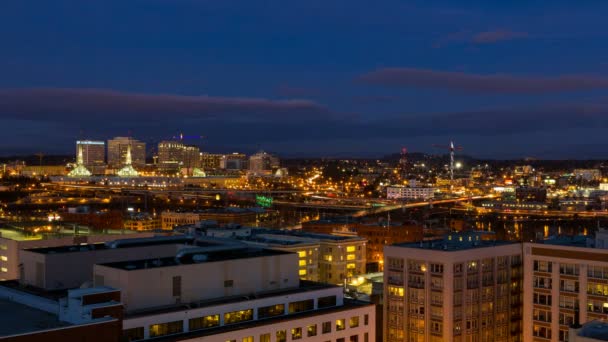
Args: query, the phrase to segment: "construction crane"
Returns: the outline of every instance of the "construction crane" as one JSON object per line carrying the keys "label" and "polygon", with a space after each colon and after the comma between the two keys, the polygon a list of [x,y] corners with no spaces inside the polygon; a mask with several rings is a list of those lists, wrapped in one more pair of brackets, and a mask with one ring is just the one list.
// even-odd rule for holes
{"label": "construction crane", "polygon": [[455,152],[456,150],[461,151],[463,150],[463,147],[459,146],[455,146],[453,141],[450,141],[450,143],[448,146],[435,144],[432,146],[438,148],[446,149],[449,151],[450,155],[450,162],[449,166],[450,178],[451,182],[453,182],[454,176],[454,169],[455,163],[454,158]]}

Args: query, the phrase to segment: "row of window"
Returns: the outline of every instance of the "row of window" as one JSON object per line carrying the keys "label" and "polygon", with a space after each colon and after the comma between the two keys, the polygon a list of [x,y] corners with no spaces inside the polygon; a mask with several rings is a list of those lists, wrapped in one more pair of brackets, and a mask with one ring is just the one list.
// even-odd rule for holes
{"label": "row of window", "polygon": [[[287,341],[287,331],[281,330],[276,332],[276,342],[283,342]],[[267,333],[259,336],[259,342],[271,342],[271,333]],[[353,335],[349,337],[348,342],[359,342],[359,335]],[[250,336],[242,338],[241,342],[254,342],[254,336]],[[294,328],[292,331],[292,340],[297,340],[302,338],[300,337],[293,337],[295,336],[301,336],[301,331],[299,331],[299,335],[297,331],[296,331],[294,336]],[[363,342],[369,342],[369,337],[368,333],[364,333],[364,337]],[[345,338],[339,338],[334,342],[347,342]],[[226,340],[226,342],[240,342],[235,339],[230,340]],[[333,342],[328,340],[327,342]],[[311,336],[316,336],[315,334]]]}
{"label": "row of window", "polygon": [[[150,325],[149,330],[149,336],[150,338],[182,333],[183,331],[183,320]],[[211,328],[220,326],[220,316],[216,314],[189,319],[189,331],[193,331]],[[225,313],[224,318],[224,324],[231,324],[253,320],[253,309]],[[126,341],[134,341],[144,339],[144,327],[123,330],[123,335]],[[355,328],[360,326],[360,316],[352,316],[348,321],[348,328]],[[304,336],[302,328],[298,327],[291,330],[292,340],[300,339]],[[332,333],[332,321],[322,322],[321,331],[322,334]],[[336,331],[341,331],[346,329],[347,325],[346,319],[338,319],[335,321]],[[313,324],[306,327],[306,336],[311,337],[317,335],[317,325]],[[286,341],[279,338],[279,333],[286,338],[286,330],[277,331],[277,341]],[[364,314],[363,324],[367,326],[369,323],[369,314]],[[271,312],[270,315],[275,315],[276,310],[270,309],[272,307],[264,307],[265,311]]]}

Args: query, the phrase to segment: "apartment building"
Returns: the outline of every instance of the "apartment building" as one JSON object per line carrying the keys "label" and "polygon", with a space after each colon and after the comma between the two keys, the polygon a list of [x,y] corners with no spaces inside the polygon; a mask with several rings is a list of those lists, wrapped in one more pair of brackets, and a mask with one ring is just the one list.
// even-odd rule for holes
{"label": "apartment building", "polygon": [[522,259],[521,244],[498,241],[485,241],[478,232],[450,233],[440,240],[390,245],[384,249],[385,266],[384,279],[384,340],[390,342],[489,341],[521,341]]}
{"label": "apartment building", "polygon": [[[597,320],[608,320],[608,250],[602,242],[603,248],[594,248],[588,245],[586,239],[574,239],[570,237],[547,240],[542,243],[523,243],[524,259],[524,303],[523,307],[524,341],[569,341],[569,327],[578,319],[581,324]],[[600,231],[599,236],[606,232]]]}

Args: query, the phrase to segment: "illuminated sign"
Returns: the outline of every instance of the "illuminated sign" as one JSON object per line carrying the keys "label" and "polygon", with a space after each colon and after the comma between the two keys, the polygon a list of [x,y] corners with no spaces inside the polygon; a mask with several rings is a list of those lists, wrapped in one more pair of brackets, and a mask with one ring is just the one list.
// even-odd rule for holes
{"label": "illuminated sign", "polygon": [[273,198],[271,197],[264,196],[260,195],[256,195],[256,204],[262,207],[271,207],[273,202]]}

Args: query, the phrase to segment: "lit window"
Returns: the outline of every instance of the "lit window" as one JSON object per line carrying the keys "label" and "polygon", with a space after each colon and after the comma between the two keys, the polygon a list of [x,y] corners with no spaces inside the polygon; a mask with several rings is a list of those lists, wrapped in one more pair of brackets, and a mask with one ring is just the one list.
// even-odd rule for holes
{"label": "lit window", "polygon": [[219,321],[219,315],[208,315],[210,316],[205,316],[201,317],[193,318],[189,320],[189,330],[191,331],[208,328],[212,327],[219,326],[220,322]]}
{"label": "lit window", "polygon": [[299,259],[299,266],[306,266],[307,263],[305,259],[301,259],[300,261]]}
{"label": "lit window", "polygon": [[280,330],[276,332],[276,342],[286,342],[287,340],[287,334],[286,330]]}
{"label": "lit window", "polygon": [[243,310],[226,313],[224,315],[224,324],[232,324],[240,322],[253,320],[253,309],[249,309],[247,310]]}
{"label": "lit window", "polygon": [[150,337],[155,337],[168,335],[180,333],[183,331],[183,321],[179,320],[181,321],[177,321],[159,324],[150,325],[149,329]]}
{"label": "lit window", "polygon": [[8,269],[6,267],[4,267],[0,268],[1,273],[2,272],[6,272],[4,273],[8,272]]}
{"label": "lit window", "polygon": [[299,271],[299,275],[301,276],[305,276],[307,273],[306,269],[302,269],[300,270]]}
{"label": "lit window", "polygon": [[8,249],[7,245],[0,245],[0,250],[7,250]]}
{"label": "lit window", "polygon": [[348,263],[346,268],[349,269],[354,269],[356,268],[356,264],[354,263]]}
{"label": "lit window", "polygon": [[242,340],[242,342],[254,342],[253,336],[247,336],[249,337],[244,337]]}
{"label": "lit window", "polygon": [[270,342],[270,333],[268,333],[260,335],[260,342]]}
{"label": "lit window", "polygon": [[351,252],[355,252],[356,249],[355,246],[347,246],[346,251],[350,253]]}
{"label": "lit window", "polygon": [[317,335],[317,325],[315,324],[311,325],[310,324],[307,328],[307,337],[312,337]]}
{"label": "lit window", "polygon": [[349,327],[351,328],[355,328],[359,326],[359,316],[354,316],[350,318],[349,323]]}
{"label": "lit window", "polygon": [[300,251],[298,252],[299,258],[306,258],[307,254],[306,251]]}
{"label": "lit window", "polygon": [[336,322],[336,330],[339,331],[344,330],[346,328],[345,319],[337,319]]}
{"label": "lit window", "polygon": [[8,259],[6,256],[2,255],[1,257],[0,255],[0,260],[5,261],[9,260]]}
{"label": "lit window", "polygon": [[300,327],[296,328],[292,328],[291,331],[292,340],[302,339],[302,328]]}
{"label": "lit window", "polygon": [[348,254],[347,256],[347,260],[354,260],[356,259],[356,255],[354,254]]}

